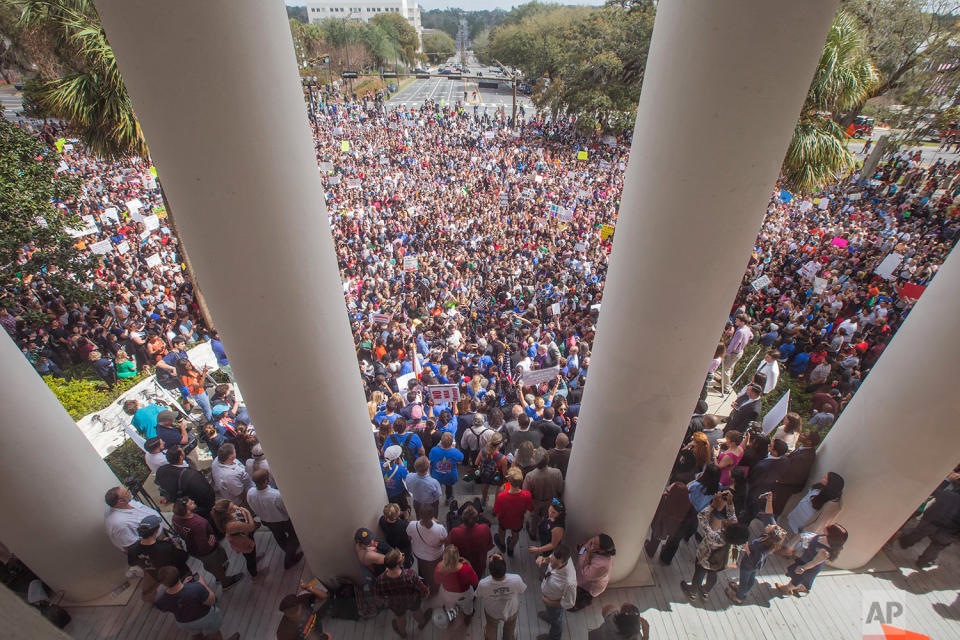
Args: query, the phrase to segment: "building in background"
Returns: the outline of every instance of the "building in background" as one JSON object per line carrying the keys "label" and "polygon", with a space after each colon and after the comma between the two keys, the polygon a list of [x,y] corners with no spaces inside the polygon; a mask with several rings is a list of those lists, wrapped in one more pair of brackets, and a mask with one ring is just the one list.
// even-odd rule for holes
{"label": "building in background", "polygon": [[309,23],[317,23],[328,18],[352,18],[368,21],[375,16],[384,13],[396,13],[404,17],[417,32],[418,36],[422,38],[421,11],[419,4],[410,0],[321,0],[307,3],[307,15]]}

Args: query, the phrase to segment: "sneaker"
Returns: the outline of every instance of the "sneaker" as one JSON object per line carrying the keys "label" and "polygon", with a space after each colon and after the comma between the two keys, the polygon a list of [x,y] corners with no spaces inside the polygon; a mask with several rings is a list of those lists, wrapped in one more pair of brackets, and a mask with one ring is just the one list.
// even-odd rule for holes
{"label": "sneaker", "polygon": [[497,547],[501,552],[505,552],[507,548],[501,537],[498,533],[494,538],[494,542]]}
{"label": "sneaker", "polygon": [[697,598],[697,596],[693,589],[691,585],[685,581],[680,581],[680,588],[684,593],[691,601],[695,601]]}
{"label": "sneaker", "polygon": [[725,589],[725,592],[733,603],[740,605],[744,602],[738,598],[736,592],[732,587],[728,585]]}
{"label": "sneaker", "polygon": [[293,567],[296,566],[303,557],[303,553],[298,551],[293,558],[292,557],[289,563],[285,562],[284,569],[288,570]]}
{"label": "sneaker", "polygon": [[701,586],[698,589],[700,597],[706,602],[709,598],[709,591],[708,591]]}
{"label": "sneaker", "polygon": [[242,580],[244,574],[240,573],[236,574],[227,576],[226,582],[222,584],[223,590],[227,590]]}

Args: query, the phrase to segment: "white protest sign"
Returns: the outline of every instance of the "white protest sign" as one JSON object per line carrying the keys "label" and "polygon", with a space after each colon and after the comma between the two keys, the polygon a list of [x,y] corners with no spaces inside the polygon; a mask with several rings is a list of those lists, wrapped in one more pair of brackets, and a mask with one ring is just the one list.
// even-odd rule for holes
{"label": "white protest sign", "polygon": [[118,253],[122,255],[129,251],[130,247],[128,242],[124,240],[118,244],[116,248]]}
{"label": "white protest sign", "polygon": [[821,198],[818,206],[820,210],[826,210],[830,204],[830,200],[827,198]]}
{"label": "white protest sign", "polygon": [[110,207],[105,209],[102,216],[104,218],[112,220],[119,225],[119,216],[118,211],[116,207]]}
{"label": "white protest sign", "polygon": [[111,250],[111,243],[108,239],[91,244],[89,247],[92,253],[97,254],[108,254]]}
{"label": "white protest sign", "polygon": [[850,194],[847,196],[848,200],[852,201],[856,201],[861,199],[862,195],[862,193],[858,192],[859,193],[854,193]]}
{"label": "white protest sign", "polygon": [[396,380],[398,388],[405,399],[405,394],[409,387],[409,380],[416,380],[416,372],[412,372],[397,377]]}
{"label": "white protest sign", "polygon": [[544,369],[540,369],[526,372],[522,374],[521,379],[522,386],[535,386],[548,381],[555,379],[559,372],[559,366],[554,366]]}
{"label": "white protest sign", "polygon": [[147,268],[154,268],[160,266],[161,262],[161,258],[158,254],[154,254],[147,257],[145,261]]}
{"label": "white protest sign", "polygon": [[800,274],[803,278],[811,280],[814,278],[821,268],[821,264],[820,264],[812,260],[806,263],[800,270]]}
{"label": "white protest sign", "polygon": [[145,240],[150,237],[151,233],[149,230],[147,230],[140,234],[139,237],[141,240]]}
{"label": "white protest sign", "polygon": [[775,406],[771,408],[763,418],[762,423],[762,429],[765,434],[769,435],[780,422],[785,418],[789,410],[790,390],[788,389],[786,394],[781,398]]}
{"label": "white protest sign", "polygon": [[143,216],[143,222],[145,226],[146,230],[150,231],[158,229],[160,225],[160,222],[158,216],[154,214]]}
{"label": "white protest sign", "polygon": [[428,391],[435,402],[449,403],[459,401],[460,397],[458,384],[444,384],[442,385],[431,385],[427,387]]}
{"label": "white protest sign", "polygon": [[320,162],[318,166],[321,171],[332,172],[334,168],[332,162]]}
{"label": "white protest sign", "polygon": [[808,200],[805,200],[800,203],[799,208],[800,212],[805,213],[811,210],[813,206],[812,202]]}
{"label": "white protest sign", "polygon": [[530,199],[534,197],[534,191],[529,188],[525,188],[521,193],[522,198]]}
{"label": "white protest sign", "polygon": [[63,147],[64,151],[71,151],[74,149],[74,145],[72,144],[65,144]]}
{"label": "white protest sign", "polygon": [[352,189],[356,189],[360,188],[361,184],[361,180],[356,178],[352,179],[348,179],[346,185],[347,183],[347,188]]}
{"label": "white protest sign", "polygon": [[612,168],[612,164],[608,161],[604,160],[600,160],[598,163],[598,167],[603,170],[608,170]]}
{"label": "white protest sign", "polygon": [[578,252],[585,252],[587,249],[587,244],[581,241],[576,243],[574,249]]}
{"label": "white protest sign", "polygon": [[751,286],[755,291],[759,291],[767,287],[771,282],[770,277],[763,275],[751,282]]}
{"label": "white protest sign", "polygon": [[333,134],[338,136],[343,134],[343,131],[342,127],[335,127],[333,130]]}
{"label": "white protest sign", "polygon": [[899,266],[903,259],[902,255],[895,252],[890,252],[875,270],[875,273],[886,280],[891,280],[895,279],[894,272]]}
{"label": "white protest sign", "polygon": [[389,159],[385,156],[383,157],[381,157],[380,162],[381,165],[388,165],[389,163]]}
{"label": "white protest sign", "polygon": [[580,190],[578,193],[578,197],[583,200],[586,200],[591,198],[591,193],[588,191],[584,190]]}
{"label": "white protest sign", "polygon": [[553,303],[550,307],[551,313],[553,315],[559,315],[561,307],[561,305],[558,301],[557,303]]}
{"label": "white protest sign", "polygon": [[815,294],[821,294],[826,290],[827,282],[826,278],[815,277],[813,290]]}
{"label": "white protest sign", "polygon": [[615,136],[609,135],[607,135],[603,137],[603,142],[609,146],[616,146],[617,144],[617,140]]}
{"label": "white protest sign", "polygon": [[86,224],[88,228],[96,225],[96,221],[93,215],[83,215],[81,218]]}
{"label": "white protest sign", "polygon": [[403,269],[405,272],[416,271],[418,268],[418,255],[405,255],[403,261]]}
{"label": "white protest sign", "polygon": [[143,207],[142,202],[137,198],[135,198],[130,200],[125,203],[127,207],[131,214],[131,215],[141,208]]}
{"label": "white protest sign", "polygon": [[490,140],[494,139],[495,135],[495,133],[491,131],[489,131],[484,133],[484,135],[485,139]]}
{"label": "white protest sign", "polygon": [[374,323],[379,323],[386,324],[390,322],[392,315],[383,313],[370,313],[370,321]]}
{"label": "white protest sign", "polygon": [[340,183],[341,179],[339,176],[333,175],[335,176],[330,176],[328,179],[328,185],[332,186]]}

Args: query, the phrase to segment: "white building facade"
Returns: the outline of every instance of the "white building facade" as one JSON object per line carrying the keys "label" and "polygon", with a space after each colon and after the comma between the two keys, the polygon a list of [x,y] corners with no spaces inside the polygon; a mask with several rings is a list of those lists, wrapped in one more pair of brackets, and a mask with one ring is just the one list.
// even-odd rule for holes
{"label": "white building facade", "polygon": [[406,0],[322,0],[314,2],[307,2],[308,21],[313,24],[328,18],[349,18],[367,21],[374,17],[383,13],[396,13],[406,19],[410,25],[416,29],[418,36],[422,37],[421,10],[419,4]]}

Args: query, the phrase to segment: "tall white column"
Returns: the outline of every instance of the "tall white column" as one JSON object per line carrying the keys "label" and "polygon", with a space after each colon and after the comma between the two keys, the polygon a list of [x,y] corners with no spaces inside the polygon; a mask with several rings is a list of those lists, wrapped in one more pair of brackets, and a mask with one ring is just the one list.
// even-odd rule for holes
{"label": "tall white column", "polygon": [[834,564],[850,570],[865,565],[960,461],[955,442],[957,380],[960,380],[960,312],[960,253],[953,251],[822,443],[810,479],[814,483],[828,471],[838,472],[845,480],[842,508],[836,520],[848,530],[849,540]]}
{"label": "tall white column", "polygon": [[387,499],[371,434],[324,202],[324,197],[284,5],[279,0],[171,0],[101,0],[97,6],[195,270],[313,572],[324,575],[360,572],[351,550],[354,529],[374,524]]}
{"label": "tall white column", "polygon": [[81,602],[103,596],[123,582],[126,568],[125,556],[109,542],[104,526],[105,492],[119,483],[59,402],[5,332],[0,337],[0,401],[3,413],[0,425],[5,454],[0,470],[0,540],[43,580],[56,590],[64,590],[70,601]]}
{"label": "tall white column", "polygon": [[821,51],[838,0],[796,3],[790,0],[706,2],[679,0],[659,4],[645,76],[590,372],[566,485],[572,544],[601,530],[614,537],[618,550],[612,578],[615,582],[630,574],[642,552],[642,544],[739,283]]}

